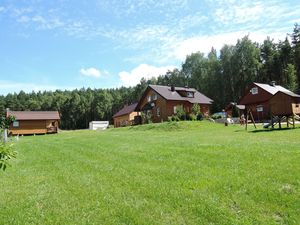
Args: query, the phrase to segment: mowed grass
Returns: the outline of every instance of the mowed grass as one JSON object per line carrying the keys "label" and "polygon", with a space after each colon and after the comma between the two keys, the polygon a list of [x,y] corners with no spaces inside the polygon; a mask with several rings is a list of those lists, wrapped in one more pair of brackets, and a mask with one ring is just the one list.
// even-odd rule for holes
{"label": "mowed grass", "polygon": [[248,133],[238,125],[225,127],[225,125],[204,122],[189,122],[154,124],[127,128],[111,129],[104,131],[72,131],[51,135],[22,137],[15,145],[18,155],[6,172],[0,172],[0,224],[300,224],[300,128],[265,132],[260,129],[256,133],[252,127]]}

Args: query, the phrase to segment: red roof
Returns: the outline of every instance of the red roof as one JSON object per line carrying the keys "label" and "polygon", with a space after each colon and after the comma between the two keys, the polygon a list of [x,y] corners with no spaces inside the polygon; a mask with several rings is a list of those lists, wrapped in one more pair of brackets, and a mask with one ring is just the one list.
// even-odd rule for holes
{"label": "red roof", "polygon": [[137,103],[132,104],[127,106],[125,106],[119,111],[115,114],[114,113],[113,118],[124,115],[129,114],[135,111],[135,109],[137,105]]}
{"label": "red roof", "polygon": [[8,116],[11,115],[16,117],[16,120],[59,120],[60,118],[58,111],[8,111]]}

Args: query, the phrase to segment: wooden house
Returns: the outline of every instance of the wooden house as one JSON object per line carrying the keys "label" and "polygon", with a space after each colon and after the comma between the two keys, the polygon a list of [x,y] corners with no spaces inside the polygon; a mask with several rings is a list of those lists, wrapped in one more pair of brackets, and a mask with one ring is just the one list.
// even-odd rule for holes
{"label": "wooden house", "polygon": [[133,104],[124,106],[122,109],[115,114],[113,116],[114,123],[114,127],[116,127],[129,126],[134,124],[134,118],[139,115],[139,112],[136,112],[135,109],[137,105],[137,103],[135,103]]}
{"label": "wooden house", "polygon": [[250,110],[252,114],[255,121],[258,121],[269,120],[271,116],[270,101],[273,96],[278,92],[288,93],[292,95],[296,95],[294,93],[283,87],[279,85],[275,85],[275,82],[270,83],[272,84],[252,83],[250,86],[246,91],[245,95],[239,99],[238,104],[241,105],[245,105],[246,110],[247,112]]}
{"label": "wooden house", "polygon": [[210,113],[210,107],[213,101],[213,100],[207,97],[195,89],[193,88],[181,87],[167,86],[153,85],[149,85],[143,94],[140,100],[137,105],[136,110],[150,115],[152,122],[158,122],[167,121],[168,118],[176,113],[176,109],[178,106],[182,106],[186,113],[191,113],[191,111],[193,104],[199,104],[201,112],[204,116],[208,116]]}
{"label": "wooden house", "polygon": [[286,92],[278,91],[270,100],[270,110],[272,115],[275,116],[287,116],[287,117],[295,115],[300,115],[300,95],[295,94],[290,92]]}
{"label": "wooden house", "polygon": [[10,127],[9,130],[9,134],[14,135],[36,134],[40,134],[57,133],[58,129],[58,124],[60,120],[60,117],[58,111],[7,111],[7,116],[13,115],[16,119]]}

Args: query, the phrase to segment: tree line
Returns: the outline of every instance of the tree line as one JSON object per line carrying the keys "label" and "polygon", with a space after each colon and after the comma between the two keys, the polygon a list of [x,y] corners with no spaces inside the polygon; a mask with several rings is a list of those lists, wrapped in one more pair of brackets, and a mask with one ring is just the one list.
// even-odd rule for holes
{"label": "tree line", "polygon": [[207,55],[200,52],[193,53],[187,56],[180,69],[175,69],[155,78],[148,80],[142,79],[139,84],[133,87],[124,87],[113,89],[92,89],[88,88],[76,89],[72,91],[64,90],[37,92],[26,93],[22,91],[4,96],[0,96],[0,113],[4,114],[6,108],[13,110],[30,110],[34,111],[43,110],[58,110],[61,115],[61,129],[80,129],[87,128],[90,121],[95,120],[105,120],[112,121],[112,116],[126,104],[130,104],[138,101],[148,84],[184,86],[193,87],[214,100],[212,111],[221,111],[229,102],[236,101],[243,96],[248,85],[255,82],[269,83],[273,81],[299,94],[300,88],[300,26],[296,23],[292,33],[288,34],[285,40],[276,42],[268,36],[262,43],[257,43],[250,40],[248,36],[239,39],[235,45],[224,45],[219,53],[213,48]]}

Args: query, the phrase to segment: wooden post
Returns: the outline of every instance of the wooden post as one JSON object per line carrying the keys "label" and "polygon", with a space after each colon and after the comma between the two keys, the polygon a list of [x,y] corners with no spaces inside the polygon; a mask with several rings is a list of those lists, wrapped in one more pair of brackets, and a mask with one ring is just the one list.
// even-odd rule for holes
{"label": "wooden post", "polygon": [[286,117],[287,123],[287,128],[289,128],[289,116]]}
{"label": "wooden post", "polygon": [[246,125],[245,129],[247,130],[248,124],[248,120],[249,110],[247,110],[246,119]]}
{"label": "wooden post", "polygon": [[282,117],[279,117],[279,129],[281,129],[281,121]]}
{"label": "wooden post", "polygon": [[254,125],[255,129],[257,128],[255,123],[253,115],[251,111],[250,112],[251,119]]}
{"label": "wooden post", "polygon": [[295,116],[294,115],[292,116],[293,122],[293,128],[295,128]]}
{"label": "wooden post", "polygon": [[274,122],[273,118],[274,118],[272,114],[271,116],[271,126],[273,130],[274,128]]}

